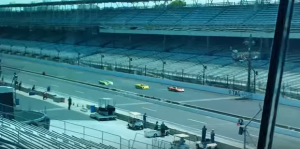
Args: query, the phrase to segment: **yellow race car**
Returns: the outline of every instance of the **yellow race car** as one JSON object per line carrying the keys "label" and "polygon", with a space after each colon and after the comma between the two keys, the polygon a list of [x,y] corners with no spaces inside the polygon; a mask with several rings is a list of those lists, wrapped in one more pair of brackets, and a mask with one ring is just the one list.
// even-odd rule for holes
{"label": "yellow race car", "polygon": [[150,87],[144,84],[135,84],[135,87],[138,89],[149,89]]}

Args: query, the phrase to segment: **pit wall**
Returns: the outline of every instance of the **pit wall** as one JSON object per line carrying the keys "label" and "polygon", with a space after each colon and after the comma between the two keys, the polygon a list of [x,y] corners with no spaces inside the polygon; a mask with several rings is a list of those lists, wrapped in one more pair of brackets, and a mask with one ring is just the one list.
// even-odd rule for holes
{"label": "pit wall", "polygon": [[[138,75],[111,71],[104,70],[87,67],[84,67],[75,65],[71,65],[63,63],[60,63],[44,60],[33,58],[19,56],[4,54],[3,53],[3,57],[18,59],[22,60],[27,61],[38,63],[55,66],[62,67],[70,68],[83,71],[87,71],[97,73],[101,73],[107,75],[111,75],[125,78],[141,80],[145,81],[158,83],[171,85],[174,86],[179,86],[185,88],[189,88],[204,91],[222,94],[227,95],[238,96],[244,98],[250,98],[250,99],[263,101],[265,96],[264,94],[256,94],[237,90],[221,88],[209,86],[204,86],[202,85],[189,83],[170,80],[160,78],[156,78]],[[300,108],[300,101],[296,100],[293,100],[281,98],[280,99],[279,103],[284,105],[296,107]]]}

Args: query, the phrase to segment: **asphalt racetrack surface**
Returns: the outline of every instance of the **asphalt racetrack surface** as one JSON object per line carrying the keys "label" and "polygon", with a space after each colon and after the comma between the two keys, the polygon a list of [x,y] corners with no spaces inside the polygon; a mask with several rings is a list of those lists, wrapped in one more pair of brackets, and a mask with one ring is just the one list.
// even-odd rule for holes
{"label": "asphalt racetrack surface", "polygon": [[[123,98],[115,96],[108,96],[115,99],[116,99],[118,108],[134,111],[142,113],[146,111],[148,115],[162,119],[166,120],[165,122],[168,126],[168,122],[172,122],[180,124],[189,127],[200,129],[205,125],[207,126],[208,130],[214,129],[216,133],[216,136],[225,136],[241,142],[244,137],[237,134],[238,128],[235,123],[233,123],[218,119],[184,111],[173,109],[168,107],[142,102],[137,100],[133,100],[128,98]],[[18,94],[17,96],[20,100],[20,104],[23,109],[27,109],[27,107],[33,110],[42,110],[47,109],[47,115],[53,120],[91,120],[87,115],[81,114],[77,112],[60,107],[44,101],[21,95]],[[297,149],[300,144],[297,138],[290,137],[285,135],[275,134],[273,144],[273,149],[280,149],[288,147],[290,149]],[[246,139],[250,142],[250,139],[252,139],[254,143],[257,143],[258,135],[259,132],[257,128],[248,127],[248,131],[252,135]],[[101,93],[101,96],[106,94]],[[250,143],[251,147],[254,145]]]}
{"label": "asphalt racetrack surface", "polygon": [[[178,101],[189,104],[221,111],[250,117],[254,116],[259,109],[259,105],[260,101],[246,100],[237,100],[236,101],[237,97],[214,93],[185,88],[185,92],[181,93],[168,91],[167,88],[170,85],[156,83],[137,80],[105,75],[91,72],[82,71],[60,67],[56,67],[49,65],[42,64],[19,60],[18,59],[2,58],[4,65],[8,65],[12,67],[21,68],[19,69],[29,70],[42,73],[44,71],[48,74],[54,75],[58,77],[66,78],[80,81],[85,82],[97,84],[99,80],[107,80],[115,82],[112,87],[124,90],[143,94],[167,99],[169,100]],[[33,84],[46,87],[50,85],[55,90],[62,92],[66,90],[73,91],[72,94],[77,96],[82,94],[82,89],[73,89],[74,84],[63,83],[61,82],[54,83],[51,78],[46,78],[43,76],[21,73],[19,76],[19,80],[22,80],[24,83]],[[281,105],[280,104],[277,119],[277,123],[300,128],[300,121],[294,119],[299,116],[300,112],[299,108]],[[150,90],[143,90],[137,89],[133,86],[138,83],[143,83],[150,86]],[[93,97],[99,93],[95,89],[91,90],[85,91],[84,96],[87,97]],[[11,76],[13,72],[11,70],[7,70],[7,75]],[[261,119],[261,114],[257,115],[257,119]],[[63,86],[67,84],[67,86]],[[112,94],[106,95],[108,96]]]}
{"label": "asphalt racetrack surface", "polygon": [[[197,114],[176,109],[141,101],[113,94],[110,92],[106,92],[95,87],[81,85],[70,82],[58,80],[40,75],[35,75],[22,72],[18,72],[19,80],[25,84],[36,85],[37,89],[41,87],[45,88],[50,85],[52,88],[53,92],[59,92],[71,95],[77,97],[98,102],[98,98],[111,98],[115,100],[118,108],[142,113],[146,113],[150,116],[165,120],[167,122],[173,122],[187,127],[199,129],[206,125],[209,130],[214,129],[217,135],[226,137],[241,141],[243,140],[243,136],[238,135],[238,128],[235,123],[230,122],[218,119]],[[173,100],[191,102],[191,105],[196,100],[204,105],[204,103],[217,102],[223,102],[228,103],[228,106],[223,103],[211,104],[212,107],[230,110],[237,108],[245,110],[252,101],[238,101],[230,99],[230,96],[225,96],[218,94],[210,93],[187,89],[185,93],[181,94],[181,93],[168,92],[167,89],[168,85],[159,84],[148,82],[141,82],[137,80],[132,80],[97,74],[86,72],[81,72],[74,70],[58,68],[56,72],[54,66],[42,66],[44,65],[25,62],[21,62],[17,60],[12,60],[4,59],[4,63],[10,63],[17,67],[27,70],[38,71],[42,72],[44,67],[50,70],[46,73],[66,78],[73,79],[77,78],[91,83],[97,83],[98,80],[103,79],[113,80],[115,88],[119,88],[118,84],[125,86],[129,89],[147,94],[153,93],[153,96],[169,96],[165,94],[168,94],[177,98]],[[274,149],[281,149],[287,147],[290,149],[296,149],[299,147],[300,143],[297,138],[276,134],[274,140]],[[150,90],[136,90],[133,85],[137,83],[144,83],[150,85]],[[249,127],[248,129],[254,142],[256,142],[259,131],[255,128]],[[3,72],[6,79],[12,78],[14,70],[4,69]],[[181,99],[176,96],[184,96],[201,95],[201,96],[191,97],[188,99]],[[58,117],[64,115],[66,115],[59,111],[51,116]],[[236,102],[242,103],[246,107],[240,107]],[[29,98],[24,96],[20,98],[22,104],[24,99]],[[254,115],[257,109],[253,109],[253,112],[248,112]],[[155,94],[155,92],[160,89],[160,92]],[[218,100],[226,97],[229,99]],[[34,105],[37,102],[29,102]],[[37,106],[43,109],[43,106]],[[233,106],[229,103],[232,102]],[[255,106],[258,103],[254,103]],[[71,117],[76,117],[76,115]]]}

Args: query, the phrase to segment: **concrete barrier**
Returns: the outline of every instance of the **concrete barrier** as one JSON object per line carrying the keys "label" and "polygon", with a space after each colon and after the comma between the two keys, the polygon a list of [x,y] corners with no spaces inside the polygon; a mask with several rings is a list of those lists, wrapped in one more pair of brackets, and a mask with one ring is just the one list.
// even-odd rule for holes
{"label": "concrete barrier", "polygon": [[[132,74],[117,72],[98,69],[88,67],[84,67],[75,65],[71,65],[63,63],[59,63],[45,60],[38,59],[26,57],[11,55],[3,54],[3,57],[5,57],[24,60],[24,61],[28,61],[50,65],[54,66],[70,68],[78,70],[86,71],[108,75],[112,75],[114,76],[140,80],[158,83],[171,85],[174,86],[181,86],[181,87],[194,89],[204,91],[216,93],[228,95],[237,96],[245,98],[248,98],[256,100],[264,100],[264,94],[258,94],[250,93],[242,91],[230,89],[221,88],[209,86],[204,86],[202,85],[189,83],[170,80],[150,77]],[[281,98],[280,97],[279,103],[281,104],[300,108],[300,101],[296,100],[292,100]]]}

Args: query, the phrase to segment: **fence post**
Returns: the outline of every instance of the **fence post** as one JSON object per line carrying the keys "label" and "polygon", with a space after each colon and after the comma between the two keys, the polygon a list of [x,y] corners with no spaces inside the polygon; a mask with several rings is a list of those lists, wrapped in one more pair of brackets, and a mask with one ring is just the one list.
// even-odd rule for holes
{"label": "fence post", "polygon": [[147,76],[147,69],[145,64],[145,74],[143,75]]}
{"label": "fence post", "polygon": [[130,146],[130,140],[128,140],[128,149],[130,149],[131,144]]}
{"label": "fence post", "polygon": [[120,149],[122,149],[122,138],[120,136]]}

